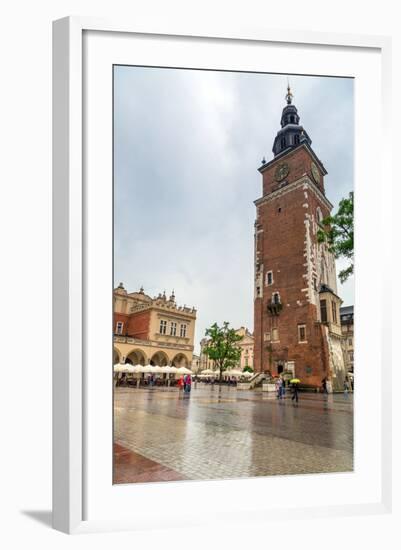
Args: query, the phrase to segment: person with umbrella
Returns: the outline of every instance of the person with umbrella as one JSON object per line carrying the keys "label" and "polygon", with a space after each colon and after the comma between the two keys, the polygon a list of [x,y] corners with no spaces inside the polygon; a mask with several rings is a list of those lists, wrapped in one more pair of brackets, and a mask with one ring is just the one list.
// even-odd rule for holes
{"label": "person with umbrella", "polygon": [[298,394],[298,389],[300,381],[300,379],[296,378],[294,378],[290,380],[293,390],[293,394],[291,399],[294,400],[294,398],[297,404],[299,399]]}

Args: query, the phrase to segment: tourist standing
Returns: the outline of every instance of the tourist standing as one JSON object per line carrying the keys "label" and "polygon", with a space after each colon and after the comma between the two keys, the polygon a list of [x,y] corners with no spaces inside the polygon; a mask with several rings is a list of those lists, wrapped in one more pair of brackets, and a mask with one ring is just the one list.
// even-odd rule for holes
{"label": "tourist standing", "polygon": [[275,383],[276,395],[277,399],[281,398],[282,385],[282,381],[281,378],[277,378]]}
{"label": "tourist standing", "polygon": [[185,380],[185,391],[186,393],[190,393],[191,389],[192,380],[190,374],[187,374]]}
{"label": "tourist standing", "polygon": [[285,384],[285,382],[284,378],[281,377],[281,382],[282,380],[281,387],[281,398],[284,399],[286,391]]}

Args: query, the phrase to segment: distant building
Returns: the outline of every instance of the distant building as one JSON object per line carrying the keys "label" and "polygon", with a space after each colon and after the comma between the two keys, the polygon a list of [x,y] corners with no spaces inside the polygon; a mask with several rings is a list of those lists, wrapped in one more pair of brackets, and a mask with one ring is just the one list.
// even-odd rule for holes
{"label": "distant building", "polygon": [[353,373],[354,367],[354,307],[352,306],[340,307],[340,313],[341,327],[343,338],[343,348],[344,360],[347,372]]}
{"label": "distant building", "polygon": [[200,366],[200,356],[195,354],[193,354],[192,360],[191,367],[190,367],[193,373],[196,374],[201,371]]}
{"label": "distant building", "polygon": [[174,291],[168,299],[164,293],[152,298],[146,294],[142,287],[138,292],[128,293],[122,283],[114,291],[114,363],[121,362],[144,365],[149,364],[162,366],[169,365],[190,367],[193,359],[193,349],[196,315],[195,307],[180,306],[176,304]]}
{"label": "distant building", "polygon": [[[242,336],[242,340],[237,343],[238,346],[241,350],[241,356],[236,368],[243,370],[245,367],[249,367],[253,369],[254,338],[252,333],[246,327],[241,327],[235,331],[237,334]],[[208,369],[215,370],[215,366],[214,361],[209,359],[204,350],[208,344],[208,338],[203,338],[200,343],[201,348],[199,361],[200,365],[200,371]]]}
{"label": "distant building", "polygon": [[235,332],[242,336],[242,340],[237,344],[241,349],[241,356],[239,364],[240,369],[242,370],[246,367],[249,367],[253,369],[254,338],[253,335],[246,327],[241,327]]}

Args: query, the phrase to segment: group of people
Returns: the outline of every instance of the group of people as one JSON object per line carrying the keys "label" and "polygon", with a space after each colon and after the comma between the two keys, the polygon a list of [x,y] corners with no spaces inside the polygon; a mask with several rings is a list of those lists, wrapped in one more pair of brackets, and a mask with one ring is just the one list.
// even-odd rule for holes
{"label": "group of people", "polygon": [[285,386],[285,381],[280,377],[275,381],[276,395],[277,399],[283,399],[285,396],[286,389]]}
{"label": "group of people", "polygon": [[[285,398],[286,390],[286,384],[284,379],[281,376],[276,379],[275,383],[276,395],[277,399],[283,399]],[[299,397],[298,392],[298,383],[294,381],[295,382],[291,382],[292,394],[291,400],[295,400],[298,404]]]}
{"label": "group of people", "polygon": [[190,393],[192,384],[192,379],[190,374],[186,374],[185,376],[183,375],[179,378],[178,384],[180,391],[181,389],[186,393]]}

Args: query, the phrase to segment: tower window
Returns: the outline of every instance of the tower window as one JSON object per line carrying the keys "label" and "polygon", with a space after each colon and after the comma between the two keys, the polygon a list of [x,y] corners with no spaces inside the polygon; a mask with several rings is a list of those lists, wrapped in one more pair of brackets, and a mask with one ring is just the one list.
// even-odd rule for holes
{"label": "tower window", "polygon": [[260,294],[260,289],[259,285],[256,289],[256,294],[259,298]]}
{"label": "tower window", "polygon": [[266,284],[269,286],[273,284],[273,273],[274,272],[270,271],[266,273]]}
{"label": "tower window", "polygon": [[335,302],[333,300],[332,305],[332,318],[334,323],[337,323],[337,306]]}
{"label": "tower window", "polygon": [[300,140],[299,135],[295,135],[294,138],[294,143],[295,145],[299,144]]}
{"label": "tower window", "polygon": [[290,120],[291,123],[294,123],[295,121],[295,116],[293,115],[291,115]]}
{"label": "tower window", "polygon": [[321,300],[320,303],[321,321],[321,322],[326,323],[327,323],[327,304],[326,300]]}
{"label": "tower window", "polygon": [[306,338],[306,325],[298,325],[298,340],[300,343],[304,343],[307,341]]}
{"label": "tower window", "polygon": [[187,325],[185,324],[181,324],[180,329],[180,336],[182,337],[186,337],[187,327]]}
{"label": "tower window", "polygon": [[274,292],[272,296],[272,300],[274,304],[279,304],[281,303],[280,298],[280,296],[278,292]]}
{"label": "tower window", "polygon": [[161,320],[160,323],[160,328],[159,330],[160,334],[166,334],[167,325],[167,321],[163,320]]}
{"label": "tower window", "polygon": [[286,140],[285,138],[281,138],[281,147],[284,148],[286,147]]}
{"label": "tower window", "polygon": [[116,334],[121,335],[123,332],[123,322],[117,322],[116,327]]}

